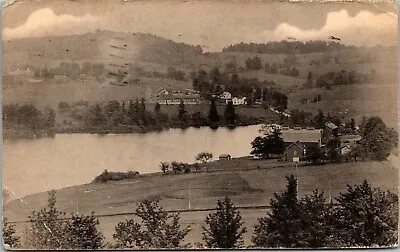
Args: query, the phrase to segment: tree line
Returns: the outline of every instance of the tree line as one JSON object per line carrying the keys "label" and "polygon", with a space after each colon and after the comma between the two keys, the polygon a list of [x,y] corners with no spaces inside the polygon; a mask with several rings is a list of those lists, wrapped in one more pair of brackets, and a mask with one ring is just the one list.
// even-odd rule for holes
{"label": "tree line", "polygon": [[55,111],[51,107],[47,107],[41,111],[31,104],[17,105],[19,104],[9,104],[7,105],[3,105],[2,110],[2,114],[4,134],[7,137],[11,130],[23,131],[27,131],[33,133],[37,133],[43,131],[52,132],[55,126],[56,122],[56,115]]}
{"label": "tree line", "polygon": [[329,89],[336,85],[358,84],[361,83],[370,83],[377,79],[377,73],[373,70],[369,73],[361,73],[354,71],[350,71],[342,70],[337,72],[329,72],[321,75],[314,79],[312,72],[309,72],[306,81],[303,86],[307,88],[319,87],[323,87]]}
{"label": "tree line", "polygon": [[85,62],[81,65],[76,62],[61,62],[58,67],[50,68],[46,66],[41,68],[37,68],[33,67],[34,73],[34,77],[39,78],[39,77],[47,79],[54,79],[56,75],[65,76],[69,77],[74,80],[78,79],[78,77],[82,74],[98,78],[102,76],[105,71],[105,65],[102,63],[93,63]]}
{"label": "tree line", "polygon": [[257,55],[252,58],[247,58],[245,61],[245,65],[247,70],[260,70],[264,69],[265,72],[269,74],[279,74],[283,75],[296,77],[300,75],[299,69],[296,68],[297,60],[296,56],[294,55],[288,55],[283,59],[283,63],[278,65],[276,62],[271,63],[267,62],[266,62],[263,67],[260,57]]}
{"label": "tree line", "polygon": [[251,53],[274,54],[283,54],[304,53],[325,52],[329,52],[336,51],[340,49],[351,48],[356,48],[353,46],[347,46],[337,42],[333,41],[319,41],[321,40],[303,42],[299,41],[290,41],[285,40],[281,41],[273,41],[266,43],[243,43],[243,42],[225,47],[222,51],[225,52],[247,52]]}
{"label": "tree line", "polygon": [[[244,248],[243,236],[248,230],[239,210],[227,196],[224,200],[218,200],[216,208],[207,215],[202,226],[202,243],[190,244],[183,241],[191,229],[189,225],[181,225],[180,214],[166,211],[159,203],[158,199],[147,199],[139,202],[134,214],[136,218],[128,218],[115,226],[113,237],[114,243],[106,242],[102,233],[98,230],[99,220],[93,212],[89,215],[72,214],[68,217],[56,208],[56,202],[55,191],[50,191],[47,208],[42,209],[38,212],[33,211],[29,218],[30,227],[26,227],[24,241],[16,233],[15,226],[6,219],[3,222],[3,231],[4,243],[11,248],[38,249],[160,249],[167,248],[171,249],[184,248]],[[330,201],[326,199],[324,193],[316,190],[310,195],[306,195],[300,198],[297,189],[297,179],[292,175],[287,177],[286,190],[279,194],[275,193],[270,201],[270,206],[265,217],[258,218],[257,222],[253,227],[252,244],[249,248],[303,248],[379,246],[393,246],[397,243],[398,207],[398,194],[372,187],[366,180],[361,184],[353,186],[347,185],[347,191]]]}
{"label": "tree line", "polygon": [[212,128],[222,126],[227,126],[232,127],[251,124],[259,122],[259,119],[237,114],[234,105],[230,102],[224,106],[224,112],[220,116],[215,99],[211,100],[209,110],[207,116],[200,112],[188,112],[182,99],[180,103],[177,107],[176,114],[170,115],[162,111],[162,106],[158,103],[155,104],[153,110],[147,108],[146,100],[142,98],[141,100],[129,101],[127,104],[116,101],[111,101],[106,105],[97,104],[89,107],[89,111],[83,118],[87,128],[100,129],[129,129],[140,128],[144,130],[161,130],[167,128],[180,128],[208,126]]}

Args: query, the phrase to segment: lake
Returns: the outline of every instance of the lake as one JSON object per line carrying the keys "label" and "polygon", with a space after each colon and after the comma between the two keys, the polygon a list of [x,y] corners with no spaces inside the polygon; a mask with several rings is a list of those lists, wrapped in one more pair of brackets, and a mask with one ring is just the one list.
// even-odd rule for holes
{"label": "lake", "polygon": [[211,152],[216,160],[220,154],[229,154],[233,157],[247,156],[251,150],[251,142],[258,133],[261,125],[246,126],[233,129],[221,128],[214,130],[207,127],[182,129],[172,129],[160,132],[155,132],[143,134],[111,134],[107,135],[85,134],[60,134],[52,138],[44,138],[32,140],[3,140],[3,172],[2,176],[3,186],[8,190],[14,193],[16,197],[22,197],[29,194],[81,184],[88,183],[96,176],[106,169],[110,171],[127,171],[134,170],[143,173],[160,172],[159,163],[165,161],[175,161],[193,163],[197,153],[205,151]]}

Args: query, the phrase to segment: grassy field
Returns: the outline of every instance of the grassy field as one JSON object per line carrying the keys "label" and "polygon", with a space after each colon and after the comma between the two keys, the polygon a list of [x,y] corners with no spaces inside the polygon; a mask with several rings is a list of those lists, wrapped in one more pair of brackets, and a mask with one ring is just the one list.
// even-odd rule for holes
{"label": "grassy field", "polygon": [[90,103],[94,103],[107,102],[112,100],[125,101],[144,98],[149,101],[149,96],[162,88],[191,88],[192,85],[190,81],[177,81],[169,79],[151,78],[140,78],[140,83],[123,86],[119,86],[111,85],[108,79],[101,83],[91,79],[84,82],[80,81],[64,80],[60,81],[54,80],[45,81],[41,83],[27,83],[23,85],[10,86],[3,89],[3,103],[32,103],[40,107],[49,106],[56,107],[60,101],[71,102],[86,101]]}
{"label": "grassy field", "polygon": [[[379,116],[391,127],[397,128],[398,117],[397,113],[398,101],[398,87],[396,82],[386,84],[382,83],[368,84],[359,84],[334,86],[332,91],[324,88],[304,89],[289,94],[288,110],[296,109],[300,109],[311,112],[315,114],[320,110],[326,113],[335,114],[348,120],[353,117],[358,123],[362,116]],[[308,99],[312,100],[317,94],[321,94],[321,102],[315,103],[308,103],[302,104],[301,99]]]}
{"label": "grassy field", "polygon": [[[272,160],[249,160],[245,157],[228,161],[215,161],[202,170],[208,170],[209,172],[173,175],[149,174],[136,179],[104,184],[88,184],[57,190],[57,205],[59,209],[68,212],[78,212],[87,214],[93,211],[100,216],[100,229],[108,241],[112,241],[112,234],[117,223],[131,216],[136,207],[136,203],[141,200],[155,197],[161,200],[161,205],[168,210],[189,210],[189,196],[191,210],[197,210],[214,208],[217,201],[225,196],[230,196],[237,207],[244,207],[267,206],[274,192],[284,191],[286,183],[285,176],[292,174],[296,175],[296,169],[293,163],[284,163]],[[376,187],[380,187],[385,190],[397,191],[398,179],[397,181],[398,172],[389,162],[364,162],[335,164],[319,166],[298,166],[299,196],[309,194],[316,189],[324,191],[327,198],[336,196],[346,190],[346,185],[360,184],[365,178]],[[47,202],[47,193],[40,193],[25,197],[20,201],[13,201],[4,206],[4,216],[13,221],[24,221],[33,209],[37,210],[46,206]],[[187,211],[182,214],[182,223],[191,225],[192,229],[185,242],[201,242],[201,227],[205,217],[209,211]],[[250,245],[252,229],[258,218],[264,216],[267,209],[240,209],[249,232],[245,235],[245,243]],[[17,223],[17,229],[21,235],[26,223]]]}

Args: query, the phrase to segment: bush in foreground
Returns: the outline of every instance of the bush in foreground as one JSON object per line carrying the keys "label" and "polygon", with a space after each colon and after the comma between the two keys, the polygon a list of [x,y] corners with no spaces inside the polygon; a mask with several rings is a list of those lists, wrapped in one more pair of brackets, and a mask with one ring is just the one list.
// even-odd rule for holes
{"label": "bush in foreground", "polygon": [[9,247],[12,248],[16,248],[20,247],[21,243],[20,237],[16,235],[15,225],[9,223],[7,219],[8,218],[3,218],[3,243]]}
{"label": "bush in foreground", "polygon": [[335,247],[386,246],[394,246],[397,242],[398,208],[398,196],[390,192],[384,192],[377,188],[373,188],[365,181],[360,185],[354,187],[348,186],[347,192],[343,193],[330,204],[326,204],[326,200],[322,193],[315,191],[312,195],[297,199],[297,181],[293,176],[287,177],[288,183],[286,191],[280,195],[275,194],[271,202],[271,210],[268,216],[259,219],[254,231],[253,243],[257,247],[280,248],[306,248]]}
{"label": "bush in foreground", "polygon": [[71,214],[71,218],[66,218],[65,212],[58,211],[55,206],[56,204],[56,195],[54,190],[49,193],[48,205],[47,208],[42,209],[38,212],[33,211],[31,216],[29,216],[31,226],[27,231],[27,243],[25,248],[40,249],[40,250],[71,249],[98,249],[102,247],[103,235],[97,230],[98,220],[93,214],[89,216],[82,215],[80,216]]}
{"label": "bush in foreground", "polygon": [[246,231],[246,227],[242,227],[244,223],[241,216],[239,212],[231,201],[227,196],[223,201],[218,200],[216,212],[215,213],[211,213],[205,218],[206,227],[203,226],[203,239],[206,243],[206,247],[213,248],[237,248],[243,246],[243,235]]}
{"label": "bush in foreground", "polygon": [[129,219],[124,222],[117,223],[113,237],[117,241],[116,248],[139,248],[144,249],[175,248],[179,248],[181,243],[190,230],[188,226],[181,228],[179,221],[180,221],[180,217],[178,213],[172,214],[167,213],[159,204],[158,200],[145,200],[140,202],[134,214],[141,219],[141,223],[137,223],[133,219]]}

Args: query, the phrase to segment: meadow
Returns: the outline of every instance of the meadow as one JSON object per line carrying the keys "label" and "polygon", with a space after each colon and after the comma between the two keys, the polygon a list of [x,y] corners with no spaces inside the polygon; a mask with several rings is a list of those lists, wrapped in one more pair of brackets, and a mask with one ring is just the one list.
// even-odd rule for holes
{"label": "meadow", "polygon": [[[100,215],[100,229],[108,241],[112,242],[114,227],[117,223],[131,217],[136,208],[137,202],[148,198],[159,198],[161,206],[170,211],[181,211],[182,223],[192,226],[191,232],[184,241],[193,243],[201,241],[201,227],[205,217],[215,205],[218,199],[229,196],[240,209],[248,230],[245,236],[245,244],[250,244],[253,227],[259,217],[265,216],[270,200],[275,192],[279,193],[285,189],[286,183],[285,176],[292,174],[298,177],[299,185],[299,196],[311,194],[313,190],[317,189],[324,192],[327,199],[336,197],[347,189],[347,184],[352,185],[361,183],[365,178],[375,187],[379,187],[383,190],[397,191],[397,182],[398,170],[392,166],[389,161],[379,162],[364,162],[333,164],[316,166],[310,165],[296,167],[294,163],[279,162],[275,160],[250,160],[244,157],[227,161],[215,161],[201,168],[209,172],[163,175],[159,173],[142,175],[138,178],[102,184],[85,184],[62,189],[57,191],[57,206],[59,210],[70,212],[77,212],[87,214],[95,210],[95,214]],[[4,206],[4,216],[8,217],[10,221],[18,221],[17,230],[22,235],[25,226],[29,224],[24,222],[33,209],[38,210],[46,206],[48,194],[44,192],[13,201]]]}

